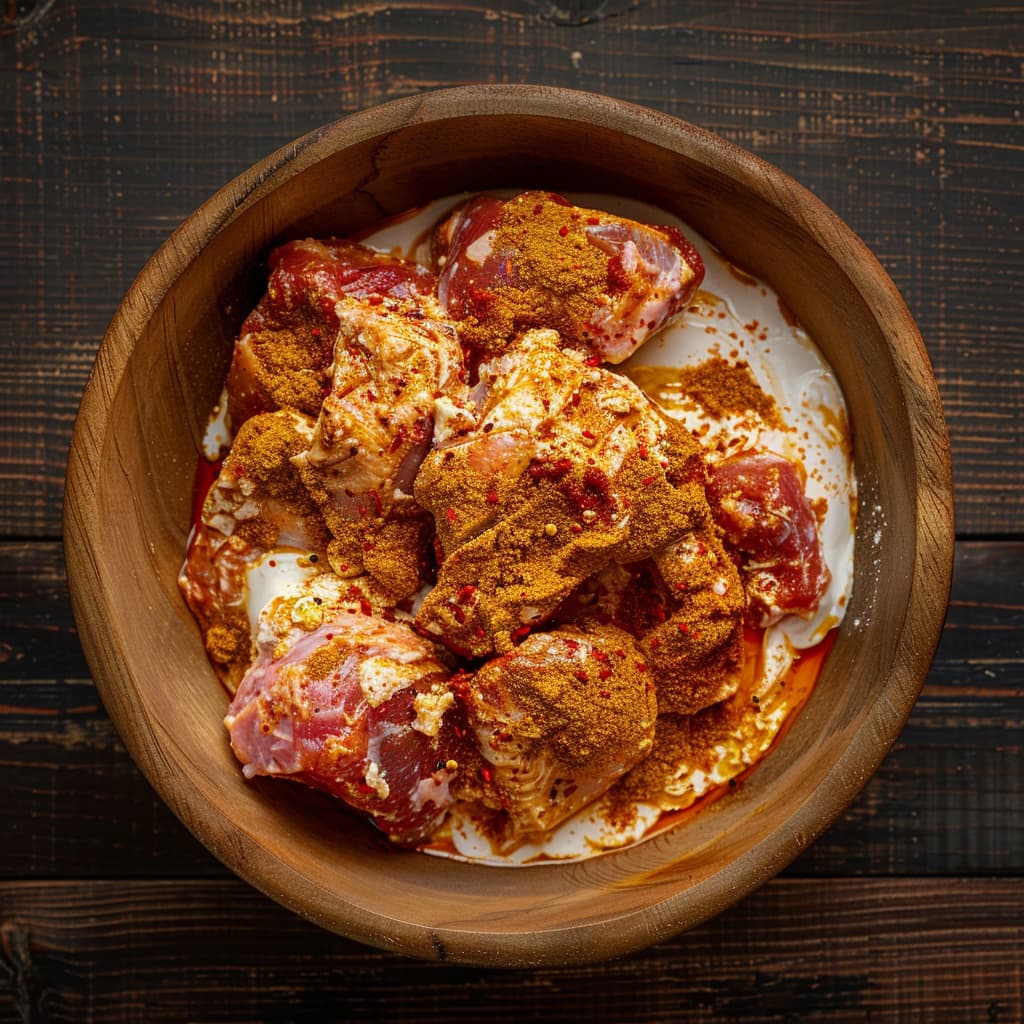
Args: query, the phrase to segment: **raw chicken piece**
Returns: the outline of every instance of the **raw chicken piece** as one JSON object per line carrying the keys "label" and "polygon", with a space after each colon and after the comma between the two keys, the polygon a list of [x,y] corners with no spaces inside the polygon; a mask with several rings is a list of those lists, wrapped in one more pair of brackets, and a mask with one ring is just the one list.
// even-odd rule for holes
{"label": "raw chicken piece", "polygon": [[[449,438],[424,461],[416,482],[416,497],[434,514],[442,559],[437,582],[417,614],[417,625],[461,655],[477,658],[503,652],[552,615],[582,582],[611,563],[631,564],[656,555],[672,581],[666,587],[689,584],[694,592],[674,598],[665,618],[699,597],[715,606],[704,611],[730,623],[729,642],[742,616],[742,594],[735,568],[725,554],[704,493],[706,474],[700,447],[681,426],[668,419],[630,380],[588,364],[580,353],[562,350],[554,331],[531,331],[505,353],[481,365],[477,425]],[[729,584],[720,595],[698,564],[688,565],[671,546],[690,536],[699,537],[718,558],[717,571]],[[690,705],[691,696],[669,678],[663,682],[667,706]],[[675,640],[647,657],[671,655],[681,643]]]}
{"label": "raw chicken piece", "polygon": [[433,440],[436,422],[460,416],[470,419],[462,409],[466,397],[462,353],[452,324],[426,319],[416,307],[386,301],[373,305],[345,298],[337,303],[338,333],[333,356],[330,393],[325,397],[311,445],[293,460],[335,539],[328,554],[333,568],[341,575],[369,574],[398,601],[416,592],[424,583],[432,523],[412,498],[414,477]]}
{"label": "raw chicken piece", "polygon": [[273,549],[296,549],[307,554],[313,562],[325,557],[329,536],[321,515],[306,492],[289,459],[306,448],[312,436],[313,422],[299,413],[280,411],[253,417],[245,422],[207,495],[191,536],[178,584],[202,631],[207,651],[224,682],[233,692],[251,657],[251,631],[247,606],[247,572]]}
{"label": "raw chicken piece", "polygon": [[342,613],[296,641],[280,659],[263,651],[244,677],[225,719],[232,747],[248,779],[258,775],[283,776],[323,790],[365,814],[396,843],[413,844],[428,836],[442,819],[450,801],[449,785],[457,770],[457,746],[453,726],[455,700],[449,688],[448,673],[431,644],[403,623],[390,623],[375,617]]}
{"label": "raw chicken piece", "polygon": [[791,461],[774,453],[746,451],[728,458],[714,466],[708,492],[716,518],[725,532],[728,543],[741,553],[741,570],[752,613],[757,625],[768,626],[786,614],[811,615],[830,582],[830,573],[824,561],[815,514],[807,498],[797,469]]}
{"label": "raw chicken piece", "polygon": [[345,295],[367,300],[389,297],[406,301],[433,294],[434,275],[424,267],[374,250],[349,240],[305,240],[291,241],[271,251],[269,259],[270,273],[267,292],[244,322],[235,348],[227,382],[229,415],[235,430],[251,415],[280,408],[295,408],[315,417],[318,413],[327,381],[338,323],[335,305]]}
{"label": "raw chicken piece", "polygon": [[499,821],[498,846],[507,851],[555,826],[602,794],[649,752],[654,736],[657,704],[646,661],[629,635],[611,626],[585,632],[572,627],[548,633],[535,633],[514,650],[489,661],[473,676],[454,683],[486,763],[481,770],[487,786],[474,788],[469,779],[468,795],[504,812]]}
{"label": "raw chicken piece", "polygon": [[688,715],[731,696],[739,685],[744,662],[743,623],[745,596],[735,566],[724,548],[716,528],[689,531],[640,562],[628,565],[611,564],[580,586],[554,616],[556,623],[611,623],[629,632],[637,641],[649,663],[657,684],[661,711]]}
{"label": "raw chicken piece", "polygon": [[460,322],[462,341],[484,353],[499,351],[524,329],[546,327],[558,330],[566,344],[579,346],[601,360],[620,363],[687,306],[704,277],[703,261],[692,244],[676,228],[645,225],[600,211],[574,207],[555,193],[530,191],[507,201],[480,195],[459,208],[436,229],[432,250],[439,269],[437,296],[448,315]]}

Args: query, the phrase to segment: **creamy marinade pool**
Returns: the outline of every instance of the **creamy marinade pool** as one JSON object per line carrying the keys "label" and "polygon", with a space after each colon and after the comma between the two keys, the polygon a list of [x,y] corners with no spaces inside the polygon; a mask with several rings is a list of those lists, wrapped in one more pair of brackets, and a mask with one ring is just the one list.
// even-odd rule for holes
{"label": "creamy marinade pool", "polygon": [[[295,503],[295,493],[267,497],[258,481],[248,497],[244,473],[230,476],[213,495],[225,500],[219,511],[207,499],[205,517],[218,541],[217,555],[196,569],[204,552],[194,536],[183,580],[216,664],[219,653],[210,636],[218,605],[209,595],[222,591],[222,605],[242,605],[256,655],[241,686],[266,687],[260,702],[250,701],[251,728],[276,737],[277,749],[259,773],[282,774],[330,789],[293,750],[313,741],[302,733],[304,717],[317,719],[309,709],[310,668],[317,659],[314,675],[338,679],[347,671],[359,677],[357,701],[393,710],[377,723],[379,735],[361,753],[356,783],[332,791],[361,810],[395,801],[395,769],[381,768],[390,749],[393,762],[438,755],[435,772],[416,780],[416,798],[428,808],[454,797],[441,820],[409,843],[428,852],[497,864],[528,864],[551,858],[582,858],[635,841],[675,824],[681,812],[703,797],[715,796],[765,754],[780,730],[808,696],[834,628],[842,618],[852,580],[855,486],[844,403],[835,378],[803,331],[771,290],[722,258],[712,247],[671,215],[639,202],[604,196],[570,195],[568,200],[585,212],[603,211],[642,225],[669,225],[682,231],[703,257],[704,279],[669,325],[641,344],[624,363],[596,368],[601,360],[563,357],[541,331],[515,353],[476,352],[483,386],[470,387],[465,400],[434,399],[432,439],[420,448],[434,447],[413,480],[401,479],[395,498],[404,500],[415,485],[417,498],[434,505],[439,543],[448,563],[458,548],[459,519],[472,506],[460,496],[450,506],[436,503],[445,488],[444,449],[461,451],[461,437],[496,427],[483,444],[469,445],[469,476],[450,472],[463,491],[476,481],[473,459],[488,463],[492,489],[481,492],[480,507],[498,506],[511,522],[523,503],[502,492],[501,469],[515,463],[517,444],[496,448],[495,436],[522,438],[522,422],[544,422],[546,432],[575,431],[566,449],[596,465],[583,471],[582,497],[575,493],[580,544],[590,534],[615,544],[629,525],[631,511],[619,507],[602,535],[596,517],[605,513],[597,484],[586,491],[588,472],[624,481],[630,458],[648,459],[645,440],[622,455],[620,446],[595,436],[594,420],[573,421],[584,385],[653,446],[669,444],[663,430],[626,411],[635,398],[622,377],[635,381],[690,438],[698,438],[713,481],[709,486],[720,513],[728,502],[737,503],[728,486],[745,452],[769,453],[779,464],[796,468],[806,507],[812,510],[824,574],[812,608],[794,612],[763,607],[766,629],[745,612],[729,643],[742,657],[731,661],[720,693],[725,696],[690,712],[672,696],[677,711],[655,712],[659,679],[646,679],[662,648],[654,646],[669,627],[689,635],[701,632],[680,607],[704,608],[694,593],[707,583],[709,597],[735,577],[723,574],[700,583],[686,577],[686,566],[716,544],[700,525],[672,539],[672,559],[626,542],[625,551],[640,551],[636,561],[612,559],[574,586],[556,609],[524,601],[514,607],[521,626],[507,634],[514,646],[465,652],[459,622],[483,600],[474,592],[482,581],[470,575],[441,608],[429,585],[395,603],[376,585],[395,568],[382,568],[375,577],[356,572],[339,554],[337,540],[329,558],[323,538],[310,544],[302,530],[280,530],[272,545],[262,547],[239,528],[247,503],[264,501],[255,518],[275,520],[274,503]],[[638,745],[647,744],[644,756],[606,786],[610,767],[601,781],[605,791],[558,821],[558,808],[582,801],[575,787],[587,788],[586,770],[527,779],[507,753],[535,749],[530,716],[545,720],[535,705],[545,686],[495,712],[493,694],[519,685],[511,667],[503,678],[503,667],[516,663],[516,671],[557,677],[559,714],[600,715],[601,700],[564,702],[561,691],[577,686],[606,695],[610,706],[648,699],[658,732],[641,722]],[[374,249],[430,266],[431,228],[466,197],[449,197],[381,228],[360,241]],[[324,478],[314,475],[301,448],[320,455],[337,438],[326,437],[312,413],[276,413],[292,417],[293,447],[299,453],[288,456],[305,470],[307,486],[315,490]],[[563,449],[534,449],[531,471],[540,485],[570,493]],[[546,368],[551,380],[574,375],[583,383],[548,425],[543,403],[558,405],[558,392],[540,392],[523,367]],[[535,506],[542,511],[531,548],[567,537],[562,499]],[[232,426],[220,415],[212,418],[207,438],[210,456],[220,455]],[[654,473],[634,477],[634,521],[643,525],[642,501],[648,487],[665,485]],[[749,604],[759,585],[754,555],[731,553],[740,562]],[[315,698],[343,717],[360,717],[350,699],[322,692]],[[507,733],[505,745],[484,738],[480,751],[448,757],[467,737]],[[469,720],[451,727],[463,734],[442,751],[445,723],[468,705]],[[599,744],[595,757],[601,759],[600,730],[562,730],[586,750],[587,744]],[[334,636],[347,628],[360,642],[325,659],[322,648],[340,641]],[[436,342],[440,358],[432,365],[444,378],[457,356],[448,349],[450,339]],[[474,252],[493,241],[493,231],[461,249],[449,248],[469,265]],[[455,647],[459,654],[435,656],[426,637]],[[392,514],[373,497],[356,515]],[[337,728],[315,739],[321,745],[345,746]],[[375,820],[386,831],[405,820],[382,812]],[[510,837],[502,818],[533,822]],[[310,502],[288,520],[319,514]],[[720,627],[719,611],[708,614],[703,629]],[[394,739],[396,729],[410,730],[416,743]],[[631,504],[624,484],[617,494],[619,506]],[[459,269],[448,268],[448,287],[454,290]],[[242,715],[228,715],[234,740]],[[594,217],[593,232],[616,233]],[[555,741],[541,737],[541,761]],[[669,584],[690,592],[684,598],[670,592]],[[675,455],[661,460],[671,476]],[[762,472],[775,472],[774,462],[760,463]],[[267,444],[251,458],[263,457],[274,447]],[[359,338],[373,332],[361,319]],[[324,691],[326,683],[313,679],[312,690]],[[401,692],[395,673],[411,685]],[[293,673],[282,690],[279,676]],[[557,807],[532,807],[539,799]]]}

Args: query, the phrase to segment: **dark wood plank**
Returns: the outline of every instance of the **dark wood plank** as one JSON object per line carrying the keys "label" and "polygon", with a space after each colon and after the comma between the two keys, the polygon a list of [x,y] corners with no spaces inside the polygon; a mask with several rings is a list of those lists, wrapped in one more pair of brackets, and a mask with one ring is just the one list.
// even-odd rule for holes
{"label": "dark wood plank", "polygon": [[1004,535],[1018,528],[1024,511],[1022,423],[1017,377],[1024,347],[1020,317],[1024,124],[1019,60],[1024,32],[1016,5],[772,4],[696,4],[599,2],[448,5],[437,0],[400,5],[311,3],[272,11],[250,0],[225,7],[152,1],[140,4],[84,2],[7,4],[0,53],[9,118],[2,124],[5,245],[0,264],[5,285],[0,320],[0,387],[8,398],[0,409],[0,536],[57,537],[65,453],[77,402],[98,342],[124,290],[147,256],[188,212],[252,161],[319,123],[394,96],[466,81],[541,82],[605,92],[704,124],[787,169],[836,209],[871,245],[905,294],[933,356],[954,443],[959,527],[964,535]]}
{"label": "dark wood plank", "polygon": [[[948,624],[925,689],[894,749],[849,811],[788,869],[791,875],[976,874],[1020,875],[1024,869],[1024,780],[1019,767],[1024,738],[1024,649],[1019,641],[1024,623],[1024,543],[959,543]],[[78,650],[65,594],[60,545],[51,543],[0,545],[0,618],[5,624],[6,660],[0,666],[0,816],[8,826],[8,840],[0,845],[0,877],[222,875],[224,871],[168,812],[133,766],[97,698]]]}
{"label": "dark wood plank", "polygon": [[925,880],[815,881],[776,880],[712,922],[674,940],[601,967],[509,972],[413,962],[357,945],[309,926],[237,881],[0,883],[3,943],[0,961],[0,1019],[63,1021],[306,1021],[333,1020],[438,1023],[492,1019],[554,1021],[567,1020],[730,1022],[827,1021],[836,1024],[906,1020],[1019,1022],[1024,1012],[1018,969],[1024,950],[1024,887],[1015,880]]}

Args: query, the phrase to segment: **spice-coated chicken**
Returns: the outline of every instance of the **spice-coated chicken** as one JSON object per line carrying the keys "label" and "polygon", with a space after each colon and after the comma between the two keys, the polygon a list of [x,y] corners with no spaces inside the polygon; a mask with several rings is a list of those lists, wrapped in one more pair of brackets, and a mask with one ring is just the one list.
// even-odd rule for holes
{"label": "spice-coated chicken", "polygon": [[475,787],[473,777],[455,783],[455,795],[474,797],[502,812],[496,821],[495,842],[508,850],[531,838],[537,838],[604,793],[651,750],[658,710],[650,671],[632,636],[611,626],[585,631],[569,627],[557,631],[533,634],[512,651],[488,661],[474,676],[453,682],[465,709],[469,727],[486,762],[481,770],[487,785]]}
{"label": "spice-coated chicken", "polygon": [[459,323],[464,343],[485,354],[499,351],[525,329],[543,327],[557,329],[565,342],[611,363],[621,362],[685,308],[704,279],[703,261],[694,247],[676,228],[646,225],[604,212],[577,207],[553,192],[530,191],[506,201],[482,194],[458,208],[435,232],[432,250],[438,268],[437,295],[443,309]]}
{"label": "spice-coated chicken", "polygon": [[323,559],[330,538],[320,514],[288,459],[306,449],[313,435],[313,421],[297,412],[283,411],[251,417],[241,428],[206,498],[191,537],[179,580],[180,588],[201,628],[208,653],[228,688],[233,691],[251,656],[250,625],[246,603],[247,571],[273,548],[294,548]]}
{"label": "spice-coated chicken", "polygon": [[[659,584],[672,593],[665,620],[698,608],[709,629],[700,635],[705,644],[715,636],[739,654],[743,596],[735,567],[725,554],[705,496],[706,473],[700,447],[681,426],[668,419],[625,377],[592,365],[578,352],[562,350],[557,333],[539,330],[526,333],[508,351],[482,364],[475,394],[479,418],[471,429],[445,437],[422,465],[416,481],[416,498],[434,514],[441,561],[437,582],[418,612],[417,625],[459,654],[476,659],[507,651],[520,639],[553,615],[582,582],[612,563],[629,565],[654,557]],[[694,643],[676,627],[677,636],[665,636],[647,654],[653,663],[676,658],[680,646]],[[692,695],[669,679],[664,681],[667,708],[690,708]],[[683,549],[690,537],[698,539],[709,557],[688,562]]]}
{"label": "spice-coated chicken", "polygon": [[347,296],[366,300],[386,297],[409,301],[434,292],[434,275],[420,265],[379,252],[352,241],[335,239],[319,240],[293,240],[271,251],[269,259],[270,274],[266,293],[245,320],[235,347],[227,382],[229,415],[236,430],[250,415],[290,407],[317,416],[328,377],[338,327],[337,302]]}
{"label": "spice-coated chicken", "polygon": [[450,803],[450,782],[458,768],[458,741],[451,721],[454,702],[447,671],[431,644],[405,624],[359,614],[342,613],[287,646],[284,655],[277,656],[272,642],[266,644],[241,682],[224,722],[246,778],[262,775],[283,776],[326,791],[367,816],[395,842],[410,844],[426,838],[442,819]]}
{"label": "spice-coated chicken", "polygon": [[373,303],[344,298],[336,304],[338,328],[334,349],[329,393],[325,395],[310,448],[293,459],[309,492],[320,507],[334,539],[328,554],[334,570],[344,576],[366,572],[398,600],[415,593],[424,582],[424,562],[429,550],[431,523],[413,499],[413,483],[418,467],[431,446],[437,421],[469,416],[463,409],[466,392],[461,348],[451,324],[427,318],[419,305],[388,300]]}

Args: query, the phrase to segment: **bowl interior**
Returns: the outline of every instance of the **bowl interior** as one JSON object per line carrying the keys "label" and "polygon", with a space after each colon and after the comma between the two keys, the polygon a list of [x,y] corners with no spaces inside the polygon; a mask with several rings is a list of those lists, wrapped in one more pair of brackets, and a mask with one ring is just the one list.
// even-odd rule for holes
{"label": "bowl interior", "polygon": [[[84,646],[105,704],[132,754],[165,800],[217,857],[268,894],[328,928],[387,949],[472,963],[533,964],[593,960],[645,945],[706,919],[775,873],[838,815],[872,772],[905,721],[938,639],[948,590],[952,547],[948,446],[928,362],[912,321],[887,277],[854,234],[784,174],[700,129],[615,101],[557,90],[480,87],[399,101],[327,127],[272,156],[215,196],[172,237],[140,275],[110,327],[83,402],[69,468],[66,522],[69,579]],[[348,234],[440,195],[501,185],[608,192],[644,198],[680,215],[738,263],[769,282],[810,331],[839,376],[851,415],[860,492],[856,582],[851,606],[812,699],[771,755],[742,786],[682,827],[633,848],[578,864],[500,870],[404,853],[315,793],[279,783],[245,783],[228,748],[221,720],[227,705],[175,583],[189,527],[191,488],[205,418],[220,389],[237,328],[263,287],[262,261],[270,245],[301,235]]]}

